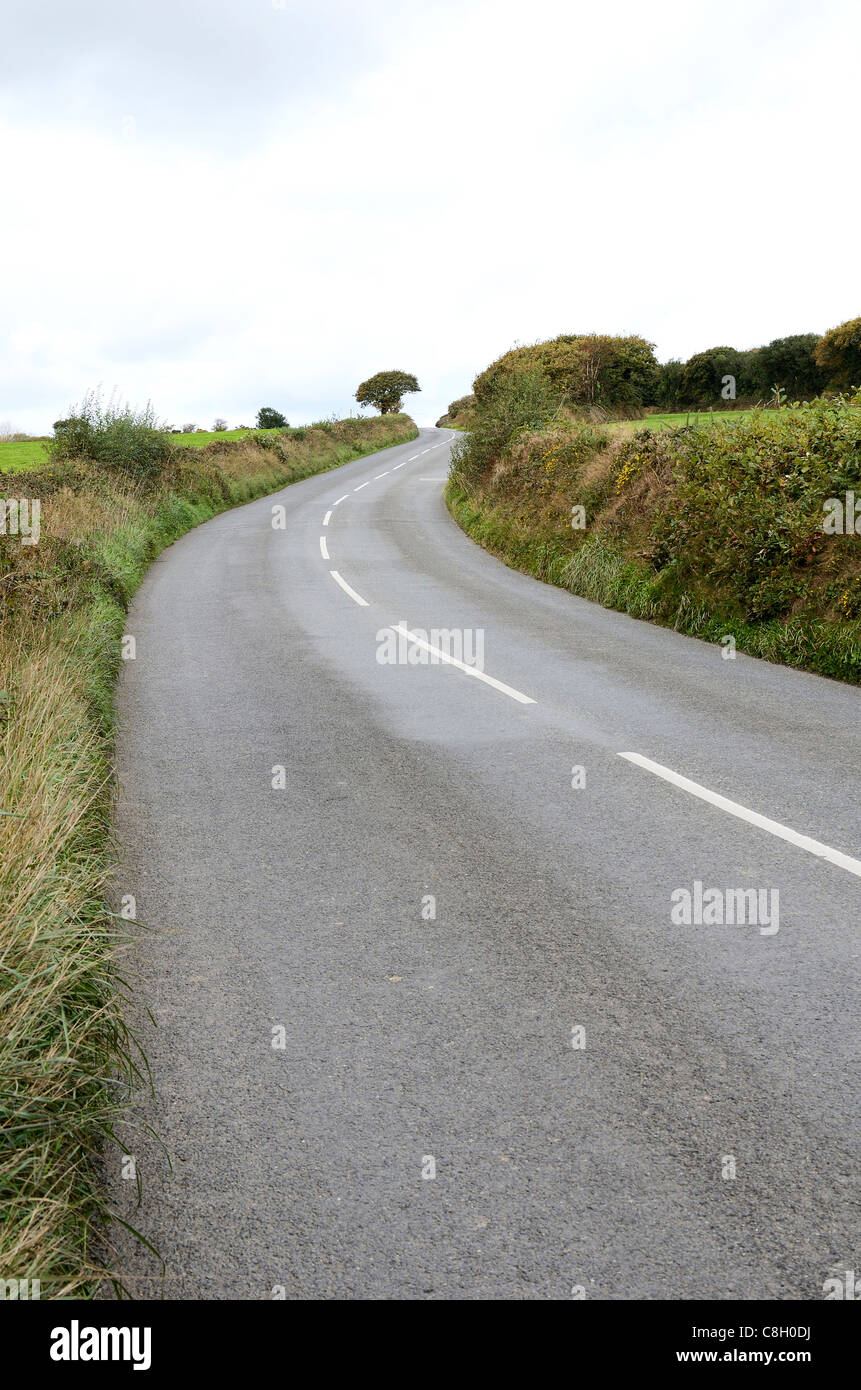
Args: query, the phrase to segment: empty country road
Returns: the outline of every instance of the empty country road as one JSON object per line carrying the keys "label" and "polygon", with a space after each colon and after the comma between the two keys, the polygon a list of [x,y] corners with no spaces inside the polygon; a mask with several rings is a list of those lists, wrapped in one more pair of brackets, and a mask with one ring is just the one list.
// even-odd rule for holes
{"label": "empty country road", "polygon": [[[600,608],[506,568],[457,529],[441,500],[452,433],[425,428],[417,438],[224,514],[180,539],[151,566],[127,620],[137,647],[118,684],[118,834],[123,853],[115,896],[133,895],[142,929],[124,966],[134,985],[132,1017],[151,1066],[155,1096],[141,1090],[125,1143],[143,1187],[109,1173],[118,1208],[161,1253],[122,1239],[116,1255],[135,1298],[286,1299],[819,1299],[831,1271],[859,1268],[857,1137],[858,908],[861,878],[859,690],[748,658]],[[755,888],[760,919],[727,925],[699,904]],[[466,634],[461,665],[435,657],[447,634]]]}

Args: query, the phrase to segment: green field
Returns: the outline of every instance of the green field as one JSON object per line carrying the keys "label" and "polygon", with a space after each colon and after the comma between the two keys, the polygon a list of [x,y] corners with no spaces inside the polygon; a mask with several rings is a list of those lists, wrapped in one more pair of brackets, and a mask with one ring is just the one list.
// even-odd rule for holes
{"label": "green field", "polygon": [[[19,442],[0,442],[0,472],[35,470],[45,464],[47,457],[45,446],[48,439],[33,439]],[[255,433],[278,433],[273,430],[258,431],[237,429],[218,432],[199,432],[171,435],[172,442],[185,447],[201,448],[217,440],[236,440]]]}
{"label": "green field", "polygon": [[716,423],[737,422],[750,416],[754,412],[748,408],[735,411],[695,411],[661,414],[651,414],[640,419],[617,422],[620,428],[631,430],[644,429],[678,428],[688,425]]}
{"label": "green field", "polygon": [[21,471],[37,468],[46,461],[45,440],[34,439],[25,441],[11,442],[0,442],[0,472],[7,471]]}

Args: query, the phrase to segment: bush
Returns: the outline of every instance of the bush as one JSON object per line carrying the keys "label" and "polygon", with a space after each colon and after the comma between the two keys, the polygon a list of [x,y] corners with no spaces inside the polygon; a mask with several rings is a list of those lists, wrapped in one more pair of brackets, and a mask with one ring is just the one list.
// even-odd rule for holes
{"label": "bush", "polygon": [[484,471],[522,431],[536,430],[553,418],[560,408],[561,390],[538,364],[528,359],[517,358],[486,384],[481,396],[477,398],[469,436],[453,444],[451,455],[453,464],[464,477],[479,477]]}
{"label": "bush", "polygon": [[169,463],[173,455],[173,445],[157,419],[150,403],[142,410],[136,410],[128,405],[118,407],[113,396],[105,406],[98,391],[91,391],[85,395],[81,404],[72,408],[69,416],[55,422],[53,439],[47,448],[53,460],[87,459],[144,478],[155,475]]}
{"label": "bush", "polygon": [[279,411],[271,407],[261,407],[257,413],[256,428],[261,430],[272,428],[288,428],[288,423],[287,418]]}
{"label": "bush", "polygon": [[828,331],[817,344],[815,356],[817,364],[827,376],[829,387],[842,390],[861,386],[861,318],[854,318]]}
{"label": "bush", "polygon": [[227,430],[227,421],[219,416],[214,422],[213,427],[213,432],[222,432]]}
{"label": "bush", "polygon": [[510,350],[479,375],[474,381],[474,392],[479,404],[488,400],[509,373],[524,367],[538,368],[548,378],[560,402],[563,398],[571,405],[595,405],[639,407],[655,402],[659,371],[652,345],[643,338],[590,334],[586,335],[564,335],[552,340]]}

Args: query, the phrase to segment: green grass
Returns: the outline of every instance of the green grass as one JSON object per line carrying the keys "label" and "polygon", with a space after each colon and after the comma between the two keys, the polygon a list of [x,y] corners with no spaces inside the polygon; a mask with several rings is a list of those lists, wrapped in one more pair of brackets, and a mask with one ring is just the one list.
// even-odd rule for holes
{"label": "green grass", "polygon": [[197,448],[202,448],[216,440],[224,440],[235,441],[254,433],[267,434],[276,434],[285,432],[277,429],[262,430],[258,431],[251,429],[237,429],[217,432],[210,431],[173,434],[169,436],[174,443],[181,446]]}
{"label": "green grass", "polygon": [[35,440],[0,442],[0,472],[28,471],[32,469],[42,467],[46,462],[46,440]]}
{"label": "green grass", "polygon": [[619,428],[629,430],[649,428],[677,428],[691,425],[735,423],[753,414],[753,410],[746,409],[735,411],[692,411],[673,413],[650,414],[641,419],[619,422]]}
{"label": "green grass", "polygon": [[[27,471],[42,467],[46,461],[46,444],[50,441],[41,439],[34,439],[20,442],[0,442],[0,472]],[[254,433],[269,434],[278,434],[279,430],[265,430],[261,431],[236,429],[220,432],[195,432],[168,435],[173,443],[181,447],[202,448],[216,440],[235,441]]]}

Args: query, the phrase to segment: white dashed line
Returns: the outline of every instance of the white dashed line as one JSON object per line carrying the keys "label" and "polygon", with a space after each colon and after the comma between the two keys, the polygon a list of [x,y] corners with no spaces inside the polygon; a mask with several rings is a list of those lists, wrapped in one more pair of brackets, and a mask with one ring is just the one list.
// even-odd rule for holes
{"label": "white dashed line", "polygon": [[331,508],[325,515],[323,521],[323,526],[328,526],[332,513]]}
{"label": "white dashed line", "polygon": [[396,471],[396,470],[405,466],[406,462],[413,461],[411,460],[407,460],[395,466],[392,471]]}
{"label": "white dashed line", "polygon": [[392,630],[402,633],[415,644],[438,657],[443,663],[452,665],[467,674],[487,684],[523,704],[532,704],[537,702],[504,683],[449,655],[412,632],[403,624],[396,624]]}
{"label": "white dashed line", "polygon": [[410,457],[406,462],[413,461],[419,457],[419,453],[415,455]]}
{"label": "white dashed line", "polygon": [[354,493],[369,485],[371,479],[367,480],[367,481],[353,489]]}
{"label": "white dashed line", "polygon": [[391,470],[387,470],[379,475],[375,475],[375,481],[388,475]]}
{"label": "white dashed line", "polygon": [[320,548],[322,556],[325,560],[329,560],[329,556],[326,543],[326,538],[322,536],[320,538]]}
{"label": "white dashed line", "polygon": [[343,579],[337,571],[331,570],[330,575],[335,581],[355,602],[361,606],[369,606],[369,603],[363,598],[348,584]]}
{"label": "white dashed line", "polygon": [[346,500],[349,494],[345,494],[337,499],[332,506],[337,506],[341,501]]}
{"label": "white dashed line", "polygon": [[619,756],[699,798],[818,857],[825,859],[861,878],[861,861],[826,845],[745,807],[637,753],[621,752]]}

